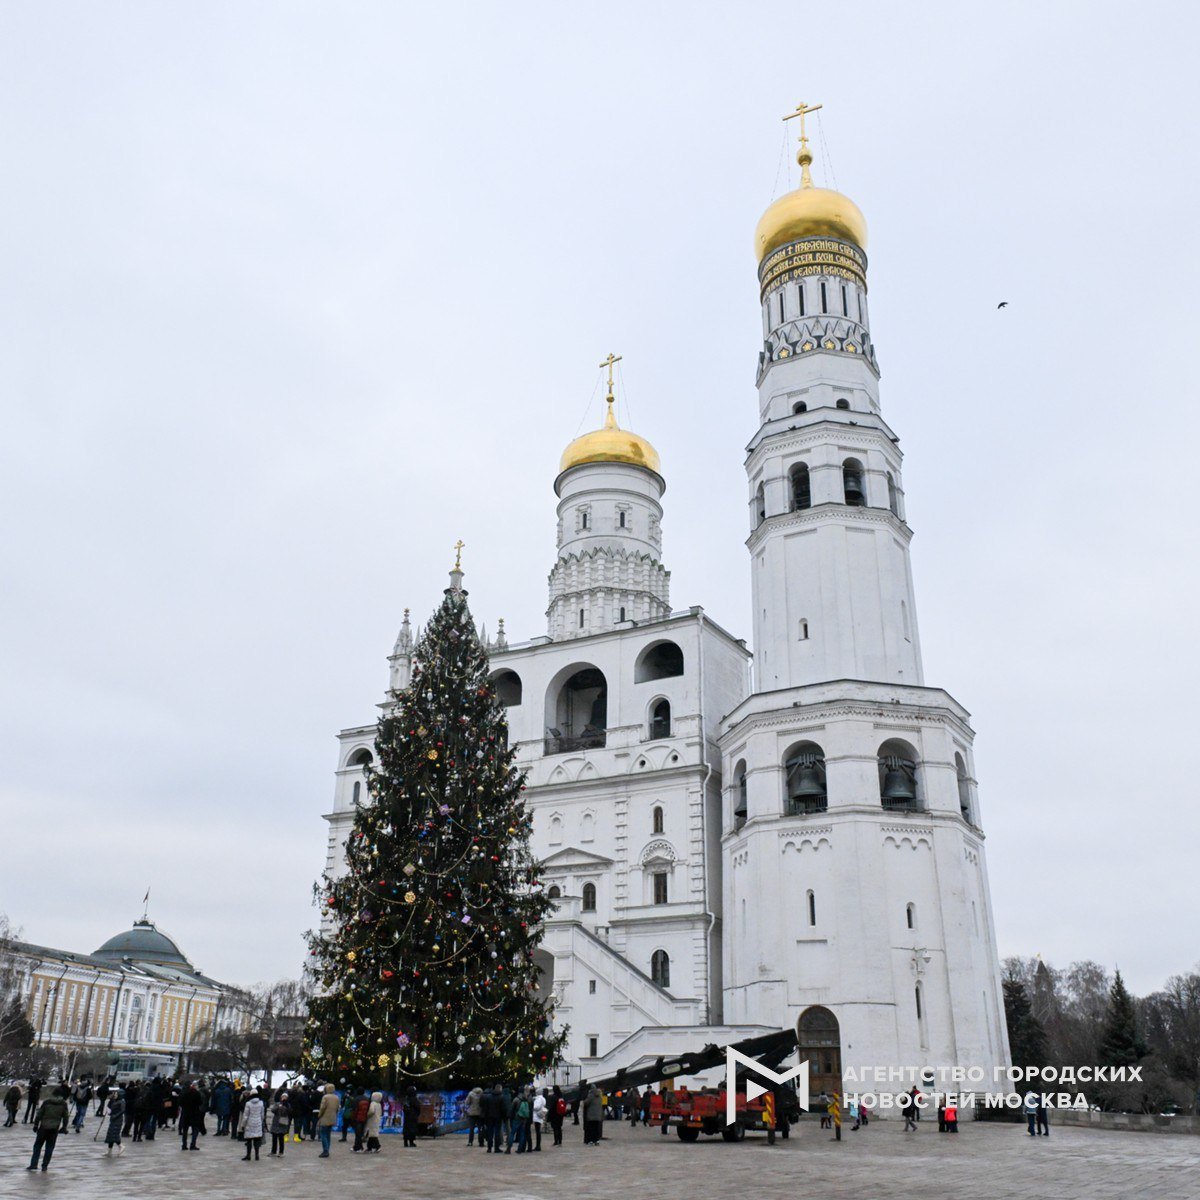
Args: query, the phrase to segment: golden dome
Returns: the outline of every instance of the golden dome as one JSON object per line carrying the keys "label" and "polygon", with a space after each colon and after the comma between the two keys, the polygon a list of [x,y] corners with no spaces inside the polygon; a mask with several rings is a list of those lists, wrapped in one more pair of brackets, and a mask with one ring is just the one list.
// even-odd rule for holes
{"label": "golden dome", "polygon": [[811,106],[801,103],[795,111],[784,118],[786,122],[798,116],[800,120],[800,141],[796,159],[801,169],[801,186],[779,198],[764,213],[755,231],[755,254],[760,263],[773,251],[800,238],[827,237],[850,242],[865,252],[867,244],[867,228],[865,218],[856,204],[846,196],[834,190],[814,187],[810,169],[813,157],[805,130],[805,116],[820,109],[822,105]]}
{"label": "golden dome", "polygon": [[618,426],[615,415],[613,394],[610,392],[607,398],[608,409],[603,427],[575,439],[565,449],[560,462],[560,473],[576,466],[596,462],[619,462],[642,467],[657,473],[661,472],[659,454],[647,440]]}
{"label": "golden dome", "polygon": [[846,196],[834,190],[814,187],[810,183],[779,198],[765,211],[755,231],[755,254],[760,262],[776,249],[798,239],[814,237],[828,237],[850,242],[865,251],[867,243],[867,228],[865,218],[856,204]]}

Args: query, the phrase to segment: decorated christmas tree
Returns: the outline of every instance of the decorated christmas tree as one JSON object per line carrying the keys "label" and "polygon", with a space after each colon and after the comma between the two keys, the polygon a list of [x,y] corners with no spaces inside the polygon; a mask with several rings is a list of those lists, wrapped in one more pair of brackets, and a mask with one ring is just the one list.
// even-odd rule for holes
{"label": "decorated christmas tree", "polygon": [[489,680],[487,655],[477,636],[456,563],[452,584],[414,649],[411,679],[378,727],[376,763],[367,776],[370,801],[358,809],[346,848],[347,874],[318,884],[317,892],[330,917],[329,932],[309,935],[316,989],[306,1033],[307,1059],[312,1072],[387,1087],[444,1087],[503,1079],[528,1079],[555,1066],[565,1035],[550,1031],[550,1002],[539,994],[534,952],[542,933],[541,920],[552,903],[541,886],[529,846],[531,818],[523,799],[524,775],[514,768],[505,715]]}

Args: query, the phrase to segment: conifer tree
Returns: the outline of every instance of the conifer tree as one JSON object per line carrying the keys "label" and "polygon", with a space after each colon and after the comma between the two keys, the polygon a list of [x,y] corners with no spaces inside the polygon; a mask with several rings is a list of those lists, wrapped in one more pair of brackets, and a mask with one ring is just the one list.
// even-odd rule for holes
{"label": "conifer tree", "polygon": [[542,919],[552,903],[541,886],[529,846],[531,818],[523,800],[524,776],[514,768],[505,715],[489,680],[487,654],[478,639],[458,571],[414,651],[411,682],[378,725],[375,764],[367,773],[370,802],[358,808],[347,844],[345,876],[318,884],[317,893],[333,922],[330,933],[309,935],[316,989],[306,1033],[307,1060],[313,1072],[392,1088],[472,1085],[498,1079],[528,1079],[555,1066],[566,1034],[550,1032],[551,1004],[539,995],[534,951],[542,936]]}
{"label": "conifer tree", "polygon": [[1012,1064],[1021,1067],[1041,1067],[1047,1064],[1047,1049],[1045,1032],[1033,1012],[1025,985],[1020,979],[1010,976],[1003,980],[1003,998]]}
{"label": "conifer tree", "polygon": [[1119,1067],[1133,1065],[1146,1056],[1148,1048],[1139,1035],[1135,1002],[1126,987],[1118,968],[1110,990],[1104,1030],[1100,1046],[1102,1065]]}

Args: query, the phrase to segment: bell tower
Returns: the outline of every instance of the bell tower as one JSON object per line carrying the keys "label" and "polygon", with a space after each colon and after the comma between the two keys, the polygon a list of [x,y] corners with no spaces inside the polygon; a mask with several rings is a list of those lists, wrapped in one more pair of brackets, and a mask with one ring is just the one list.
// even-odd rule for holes
{"label": "bell tower", "polygon": [[749,446],[747,460],[756,688],[765,691],[824,679],[845,678],[923,682],[908,545],[912,534],[905,520],[899,442],[879,411],[879,371],[870,329],[867,293],[866,221],[855,203],[839,192],[813,186],[805,117],[822,106],[801,106],[787,118],[800,120],[801,187],[774,202],[760,221],[755,235],[764,339],[757,370],[760,425]]}
{"label": "bell tower", "polygon": [[746,454],[752,579],[754,674],[752,694],[725,720],[721,737],[723,788],[724,995],[726,1020],[796,1027],[803,1048],[834,1068],[981,1066],[989,1080],[1008,1055],[968,713],[948,692],[925,685],[918,637],[899,441],[883,417],[868,301],[867,225],[859,206],[836,190],[814,186],[805,120],[822,106],[801,105],[783,120],[799,122],[800,186],[769,205],[754,233],[764,337],[757,364],[758,424]]}

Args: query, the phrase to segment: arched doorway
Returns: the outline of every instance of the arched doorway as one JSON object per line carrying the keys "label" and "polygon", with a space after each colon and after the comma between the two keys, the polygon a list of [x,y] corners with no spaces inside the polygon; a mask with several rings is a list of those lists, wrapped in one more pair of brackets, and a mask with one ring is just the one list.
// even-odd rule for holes
{"label": "arched doorway", "polygon": [[815,1097],[842,1092],[842,1069],[840,1053],[840,1030],[837,1018],[829,1009],[819,1006],[807,1008],[799,1019],[797,1030],[800,1061],[808,1060],[811,1107],[815,1107]]}

